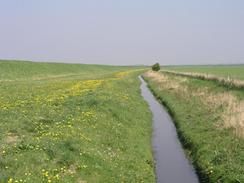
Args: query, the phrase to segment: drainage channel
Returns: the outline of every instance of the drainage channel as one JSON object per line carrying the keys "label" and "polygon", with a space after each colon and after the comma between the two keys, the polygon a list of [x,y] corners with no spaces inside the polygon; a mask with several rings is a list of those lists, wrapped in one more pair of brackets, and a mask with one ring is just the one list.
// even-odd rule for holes
{"label": "drainage channel", "polygon": [[200,183],[193,167],[187,158],[183,149],[179,141],[176,130],[171,118],[167,112],[163,107],[156,99],[148,88],[146,82],[140,77],[141,83],[141,93],[144,98],[144,100],[148,103],[153,115],[153,138],[152,140],[154,156],[155,164],[156,171],[157,183]]}

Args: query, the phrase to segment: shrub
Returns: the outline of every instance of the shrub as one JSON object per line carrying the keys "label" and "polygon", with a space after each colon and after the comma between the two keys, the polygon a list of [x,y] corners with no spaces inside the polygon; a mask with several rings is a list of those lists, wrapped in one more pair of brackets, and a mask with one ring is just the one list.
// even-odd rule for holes
{"label": "shrub", "polygon": [[159,63],[157,63],[153,65],[152,68],[153,71],[159,71],[160,69],[160,67]]}

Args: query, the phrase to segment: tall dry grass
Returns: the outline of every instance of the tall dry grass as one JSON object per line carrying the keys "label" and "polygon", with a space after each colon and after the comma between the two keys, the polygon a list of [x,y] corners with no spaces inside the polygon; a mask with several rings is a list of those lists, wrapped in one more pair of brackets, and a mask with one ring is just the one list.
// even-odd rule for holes
{"label": "tall dry grass", "polygon": [[239,80],[231,78],[230,77],[226,78],[210,74],[197,73],[193,72],[178,72],[174,71],[162,70],[162,72],[168,73],[176,75],[188,77],[201,79],[203,80],[207,80],[214,81],[221,85],[231,88],[235,88],[244,89],[244,82],[243,80]]}
{"label": "tall dry grass", "polygon": [[[174,73],[174,77],[171,76],[172,72],[160,72],[162,73],[150,71],[144,74],[148,77],[159,83],[159,88],[169,90],[177,95],[184,97],[186,100],[190,100],[194,97],[198,97],[199,101],[200,99],[204,106],[205,105],[213,112],[222,107],[223,111],[221,114],[219,122],[215,127],[222,128],[231,128],[234,130],[235,134],[241,137],[244,137],[244,101],[239,99],[230,92],[215,93],[210,91],[209,87],[200,87],[196,89],[189,88],[186,82],[190,79],[188,75],[182,74]],[[190,77],[195,77],[195,74]]]}

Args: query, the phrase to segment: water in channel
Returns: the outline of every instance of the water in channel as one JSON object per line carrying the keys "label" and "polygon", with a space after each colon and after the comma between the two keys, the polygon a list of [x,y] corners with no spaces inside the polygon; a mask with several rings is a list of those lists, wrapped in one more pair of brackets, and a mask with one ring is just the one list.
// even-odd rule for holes
{"label": "water in channel", "polygon": [[193,167],[187,158],[181,145],[178,138],[176,130],[171,118],[167,112],[159,102],[155,98],[151,92],[148,88],[146,83],[140,76],[141,84],[141,93],[145,100],[149,105],[153,115],[153,140],[152,138],[154,156],[156,172],[157,183],[200,183]]}

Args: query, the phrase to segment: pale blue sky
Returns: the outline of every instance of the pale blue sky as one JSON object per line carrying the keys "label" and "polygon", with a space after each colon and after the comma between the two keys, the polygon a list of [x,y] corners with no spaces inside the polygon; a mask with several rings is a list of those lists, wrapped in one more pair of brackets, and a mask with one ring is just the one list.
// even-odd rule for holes
{"label": "pale blue sky", "polygon": [[132,64],[151,64],[157,61],[163,64],[219,64],[244,63],[244,0],[124,0],[14,0],[0,0],[0,58],[5,59],[19,59],[26,60],[72,62],[89,63],[125,65]]}

